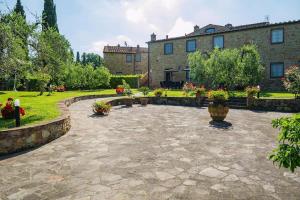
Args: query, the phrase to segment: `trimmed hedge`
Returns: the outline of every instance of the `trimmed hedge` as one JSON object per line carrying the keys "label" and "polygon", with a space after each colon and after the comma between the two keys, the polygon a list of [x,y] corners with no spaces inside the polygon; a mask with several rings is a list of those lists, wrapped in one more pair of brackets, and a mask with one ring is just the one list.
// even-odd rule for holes
{"label": "trimmed hedge", "polygon": [[112,77],[111,75],[110,86],[111,88],[115,88],[119,85],[122,85],[122,80],[124,80],[129,84],[131,88],[138,88],[139,86],[139,80],[141,77],[141,75],[113,75]]}

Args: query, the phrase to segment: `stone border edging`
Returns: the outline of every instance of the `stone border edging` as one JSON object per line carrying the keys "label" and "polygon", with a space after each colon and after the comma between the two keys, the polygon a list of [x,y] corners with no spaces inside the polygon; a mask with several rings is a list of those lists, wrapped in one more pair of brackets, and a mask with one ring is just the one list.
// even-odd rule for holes
{"label": "stone border edging", "polygon": [[62,101],[57,104],[61,112],[59,117],[53,120],[44,122],[37,124],[25,126],[18,128],[9,129],[0,131],[0,156],[18,152],[41,146],[50,142],[66,134],[70,130],[71,126],[71,121],[70,114],[68,108],[73,103],[83,100],[99,98],[113,97],[117,95],[89,95],[83,96],[75,97],[68,99]]}

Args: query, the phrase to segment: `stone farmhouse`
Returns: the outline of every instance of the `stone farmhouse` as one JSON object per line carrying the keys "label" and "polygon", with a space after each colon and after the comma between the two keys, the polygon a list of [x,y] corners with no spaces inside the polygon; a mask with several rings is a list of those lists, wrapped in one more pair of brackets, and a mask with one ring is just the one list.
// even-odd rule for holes
{"label": "stone farmhouse", "polygon": [[119,46],[105,46],[103,50],[104,61],[107,67],[113,75],[114,74],[121,74],[125,75],[132,74],[144,74],[148,72],[148,48],[140,47],[139,45],[136,47],[131,47],[123,46],[117,45]]}
{"label": "stone farmhouse", "polygon": [[198,50],[203,53],[207,53],[215,48],[236,48],[249,43],[253,43],[257,45],[265,68],[265,75],[261,86],[265,89],[280,89],[282,85],[281,79],[284,75],[286,68],[292,65],[300,63],[300,20],[273,24],[267,22],[238,26],[234,26],[230,24],[223,26],[210,24],[204,27],[200,28],[196,25],[193,32],[184,36],[171,38],[157,39],[154,33],[151,36],[151,41],[148,42],[149,57],[148,74],[151,87],[159,87],[165,83],[181,83],[190,80],[190,69],[188,65],[187,57],[190,52],[194,52]]}

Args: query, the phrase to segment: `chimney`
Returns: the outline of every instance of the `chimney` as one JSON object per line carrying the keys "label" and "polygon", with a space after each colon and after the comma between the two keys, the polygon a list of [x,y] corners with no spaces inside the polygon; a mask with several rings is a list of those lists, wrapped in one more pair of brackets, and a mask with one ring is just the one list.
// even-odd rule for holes
{"label": "chimney", "polygon": [[195,25],[194,28],[194,32],[201,30],[200,29],[198,25]]}
{"label": "chimney", "polygon": [[137,45],[137,49],[141,48],[139,47],[141,46]]}
{"label": "chimney", "polygon": [[154,33],[152,34],[151,35],[151,42],[156,41],[156,34]]}
{"label": "chimney", "polygon": [[229,29],[230,29],[234,26],[231,24],[226,24],[225,27]]}
{"label": "chimney", "polygon": [[168,35],[166,35],[166,39],[168,39]]}
{"label": "chimney", "polygon": [[116,45],[119,47],[120,47],[120,44]]}

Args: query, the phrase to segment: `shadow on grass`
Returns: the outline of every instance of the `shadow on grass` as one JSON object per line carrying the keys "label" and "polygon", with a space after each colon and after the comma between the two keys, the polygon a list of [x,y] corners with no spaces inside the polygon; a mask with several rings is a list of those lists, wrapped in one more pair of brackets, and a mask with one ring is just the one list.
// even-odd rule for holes
{"label": "shadow on grass", "polygon": [[210,126],[211,127],[219,129],[223,129],[226,130],[232,128],[232,123],[224,121],[219,121],[221,122],[213,121],[213,120],[209,122]]}
{"label": "shadow on grass", "polygon": [[41,95],[22,95],[19,97],[25,97],[23,98],[29,97],[27,98],[35,97],[39,97]]}
{"label": "shadow on grass", "polygon": [[[45,117],[40,116],[36,115],[30,115],[32,116],[27,116],[29,117],[22,119],[21,117],[21,127],[28,124],[36,122],[45,120]],[[0,118],[0,128],[7,129],[15,128],[15,119],[6,119]]]}
{"label": "shadow on grass", "polygon": [[1,95],[7,94],[4,92],[0,92],[0,96]]}

